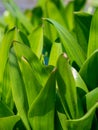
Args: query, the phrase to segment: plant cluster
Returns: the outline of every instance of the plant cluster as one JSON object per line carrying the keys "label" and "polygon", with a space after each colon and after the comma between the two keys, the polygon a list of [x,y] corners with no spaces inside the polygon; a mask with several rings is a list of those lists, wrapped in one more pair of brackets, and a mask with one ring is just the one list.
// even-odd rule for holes
{"label": "plant cluster", "polygon": [[70,1],[66,6],[62,0],[39,0],[36,6],[32,9],[28,9],[23,13],[15,3],[11,0],[2,0],[3,3],[6,9],[5,13],[0,17],[0,130],[67,130],[98,130],[98,10],[96,7],[94,14],[88,13],[83,11],[83,7],[86,1],[85,0],[77,1],[79,0]]}

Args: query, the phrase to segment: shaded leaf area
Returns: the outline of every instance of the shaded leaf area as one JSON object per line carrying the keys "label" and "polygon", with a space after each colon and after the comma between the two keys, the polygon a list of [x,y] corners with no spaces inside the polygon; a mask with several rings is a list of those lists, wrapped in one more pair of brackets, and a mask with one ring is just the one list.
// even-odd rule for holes
{"label": "shaded leaf area", "polygon": [[92,15],[87,13],[81,12],[77,12],[73,13],[76,15],[74,15],[75,19],[75,26],[74,30],[77,38],[78,43],[81,47],[86,56],[87,56],[88,46],[89,35],[91,22],[92,18]]}
{"label": "shaded leaf area", "polygon": [[90,33],[88,47],[88,51],[87,56],[89,57],[97,48],[98,50],[98,36],[97,38],[98,32],[98,23],[97,25],[98,21],[98,16],[97,18],[98,14],[98,10],[97,8],[94,14],[91,22]]}
{"label": "shaded leaf area", "polygon": [[8,108],[8,106],[0,101],[0,129],[5,130],[10,130],[8,129],[13,130],[14,127],[17,121],[18,122],[20,119],[21,118],[17,115],[13,115],[15,114]]}
{"label": "shaded leaf area", "polygon": [[79,74],[80,72],[80,74],[87,86],[90,91],[97,87],[98,87],[98,82],[97,77],[98,79],[98,68],[97,70],[98,66],[97,68],[98,64],[98,50],[96,50],[85,62],[81,68]]}

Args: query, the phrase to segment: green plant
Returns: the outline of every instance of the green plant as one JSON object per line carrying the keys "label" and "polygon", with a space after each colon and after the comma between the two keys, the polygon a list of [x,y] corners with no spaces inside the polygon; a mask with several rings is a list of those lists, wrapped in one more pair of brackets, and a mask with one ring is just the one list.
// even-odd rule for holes
{"label": "green plant", "polygon": [[[0,129],[3,130],[19,130],[23,129],[32,130],[98,130],[98,79],[97,81],[98,73],[98,49],[97,26],[98,19],[97,17],[98,11],[97,7],[93,15],[89,13],[83,11],[82,9],[85,4],[84,0],[80,3],[76,0],[70,2],[65,6],[62,0],[47,0],[39,0],[35,8],[26,11],[22,13],[16,4],[11,0],[2,0],[3,3],[7,11],[0,19],[0,86]],[[77,5],[79,5],[77,9]]]}

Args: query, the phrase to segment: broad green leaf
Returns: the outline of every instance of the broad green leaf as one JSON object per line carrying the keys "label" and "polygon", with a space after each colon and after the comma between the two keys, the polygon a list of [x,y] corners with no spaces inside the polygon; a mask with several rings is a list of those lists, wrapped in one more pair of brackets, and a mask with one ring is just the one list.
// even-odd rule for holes
{"label": "broad green leaf", "polygon": [[20,62],[19,65],[20,63],[20,68],[22,73],[25,85],[27,95],[29,107],[30,107],[32,103],[35,99],[36,97],[39,93],[42,87],[41,84],[37,79],[37,78],[33,73],[33,71],[30,65],[24,57],[22,57]]}
{"label": "broad green leaf", "polygon": [[63,128],[63,130],[91,130],[92,124],[94,118],[95,112],[98,107],[98,103],[96,103],[84,116],[78,119],[68,120],[66,120],[66,118],[64,114],[62,113],[58,113],[59,118],[62,126]]}
{"label": "broad green leaf", "polygon": [[2,101],[8,105],[9,107],[9,108],[13,110],[14,104],[13,100],[11,86],[10,81],[9,68],[9,64],[7,60],[6,66],[4,71],[3,80],[2,94]]}
{"label": "broad green leaf", "polygon": [[0,118],[11,116],[15,115],[14,114],[7,106],[8,105],[4,104],[1,100],[0,103]]}
{"label": "broad green leaf", "polygon": [[86,84],[88,88],[88,90],[92,90],[96,88],[97,86],[98,88],[98,50],[96,50],[85,62],[81,68],[79,74],[80,72],[80,74],[82,78]]}
{"label": "broad green leaf", "polygon": [[38,57],[39,59],[41,57],[43,48],[43,30],[42,26],[40,27],[38,27],[34,30],[33,31],[29,36],[29,38],[30,46],[32,50]]}
{"label": "broad green leaf", "polygon": [[15,125],[20,119],[20,117],[16,115],[12,116],[11,116],[0,118],[0,130],[13,130],[13,129]]}
{"label": "broad green leaf", "polygon": [[53,71],[50,75],[50,76],[46,84],[43,89],[42,89],[37,97],[34,102],[33,102],[28,114],[32,128],[32,129],[37,130],[54,130],[54,118],[55,102],[56,91],[55,82],[55,71]]}
{"label": "broad green leaf", "polygon": [[31,49],[25,45],[15,42],[14,43],[15,52],[18,58],[21,59],[23,57],[27,60],[30,65],[32,69],[33,73],[39,82],[39,84],[40,82],[43,87],[46,83],[51,71],[52,71],[53,67],[51,66],[46,66],[42,65],[40,61],[37,56],[33,53]]}
{"label": "broad green leaf", "polygon": [[97,8],[93,16],[91,23],[90,32],[89,39],[88,48],[88,52],[87,56],[89,57],[97,48],[98,50],[98,23],[97,25],[98,21],[98,10]]}
{"label": "broad green leaf", "polygon": [[12,43],[12,41],[16,39],[16,29],[14,28],[10,30],[5,34],[3,39],[2,42],[0,50],[0,94],[2,92],[3,78],[4,72],[6,65],[7,60],[8,58],[9,48],[11,47]]}
{"label": "broad green leaf", "polygon": [[78,72],[73,68],[72,69],[73,76],[75,81],[76,87],[81,89],[83,93],[82,92],[83,95],[81,96],[84,96],[84,94],[88,93],[88,89],[85,83]]}
{"label": "broad green leaf", "polygon": [[20,117],[16,115],[14,115],[14,114],[5,104],[0,101],[0,130],[13,130],[13,128],[17,121],[18,122],[20,119]]}
{"label": "broad green leaf", "polygon": [[[74,27],[74,12],[73,14],[74,10],[74,2],[72,1],[70,1],[66,7],[65,10],[65,16],[67,25],[69,30],[72,31]],[[59,23],[61,24],[60,21]]]}
{"label": "broad green leaf", "polygon": [[16,17],[23,25],[29,33],[32,31],[33,26],[32,25],[26,17],[20,10],[19,8],[13,0],[7,0],[9,1],[5,0],[2,0],[3,3],[6,8],[7,9],[8,9],[13,16],[14,17]]}
{"label": "broad green leaf", "polygon": [[49,65],[57,66],[56,65],[59,55],[60,56],[62,52],[62,47],[61,43],[56,43],[55,41],[52,45],[52,46],[49,58]]}
{"label": "broad green leaf", "polygon": [[80,116],[79,113],[80,115],[79,111],[81,110],[78,110],[78,103],[76,89],[74,78],[71,70],[71,66],[69,65],[68,58],[66,55],[67,54],[64,54],[60,56],[57,63],[57,70],[58,68],[57,76],[58,90],[60,97],[65,113],[67,117],[67,119],[74,119],[79,117]]}
{"label": "broad green leaf", "polygon": [[86,107],[87,111],[91,109],[96,103],[97,101],[98,103],[98,87],[94,89],[85,95],[86,105]]}
{"label": "broad green leaf", "polygon": [[28,130],[30,130],[30,128],[27,117],[28,106],[27,97],[24,84],[21,73],[19,67],[19,65],[18,65],[16,56],[13,50],[11,50],[9,56],[9,65],[10,63],[9,68],[10,76],[12,91],[14,101],[19,114],[24,124],[27,129]]}
{"label": "broad green leaf", "polygon": [[[57,30],[59,34],[61,40],[65,50],[66,50],[67,53],[72,63],[74,60],[80,68],[81,67],[86,57],[80,46],[77,42],[75,38],[63,27],[58,23],[56,21],[46,18],[45,20],[49,22],[54,25],[54,26]],[[79,57],[76,56],[79,55]]]}
{"label": "broad green leaf", "polygon": [[92,16],[93,15],[82,12],[75,12],[75,16],[74,14],[75,18],[75,29],[74,30],[79,44],[83,50],[85,54],[86,55],[87,55],[88,41],[89,37],[90,27]]}

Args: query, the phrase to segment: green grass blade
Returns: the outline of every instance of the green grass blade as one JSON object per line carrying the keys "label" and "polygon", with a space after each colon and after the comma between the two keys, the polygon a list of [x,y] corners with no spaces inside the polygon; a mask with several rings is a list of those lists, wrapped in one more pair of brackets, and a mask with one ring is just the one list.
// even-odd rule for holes
{"label": "green grass blade", "polygon": [[[54,26],[57,30],[59,34],[61,40],[65,50],[66,50],[66,51],[68,55],[71,60],[71,62],[75,61],[80,68],[83,63],[86,57],[80,46],[77,42],[75,38],[63,27],[58,23],[56,21],[46,18],[45,20],[49,22],[54,25]],[[79,57],[76,56],[79,55]]]}
{"label": "green grass blade", "polygon": [[55,85],[55,72],[52,72],[46,84],[43,89],[42,89],[34,102],[33,102],[28,114],[32,128],[35,130],[54,130],[54,116],[55,100],[55,96],[56,92]]}

